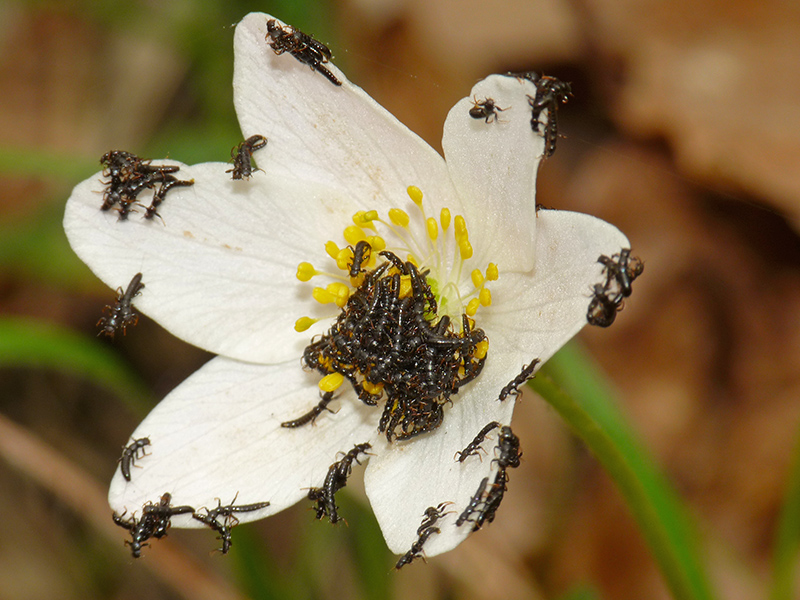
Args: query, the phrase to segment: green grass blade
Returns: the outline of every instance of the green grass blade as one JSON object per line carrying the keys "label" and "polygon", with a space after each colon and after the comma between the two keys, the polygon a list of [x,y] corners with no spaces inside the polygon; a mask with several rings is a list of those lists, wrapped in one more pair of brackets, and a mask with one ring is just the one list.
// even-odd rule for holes
{"label": "green grass blade", "polygon": [[22,318],[2,317],[0,321],[0,367],[16,367],[49,368],[87,379],[99,386],[107,388],[125,400],[135,412],[142,414],[147,411],[147,393],[141,381],[123,361],[109,348],[98,341],[78,334],[56,325]]}
{"label": "green grass blade", "polygon": [[585,354],[570,344],[550,360],[530,384],[556,410],[593,453],[613,479],[623,495],[654,555],[675,598],[681,600],[710,600],[714,598],[700,554],[699,543],[687,511],[667,480],[660,472],[615,405],[609,386]]}
{"label": "green grass blade", "polygon": [[796,596],[796,581],[798,550],[800,546],[800,433],[798,433],[788,481],[786,495],[778,525],[773,556],[773,580],[769,600],[794,600]]}

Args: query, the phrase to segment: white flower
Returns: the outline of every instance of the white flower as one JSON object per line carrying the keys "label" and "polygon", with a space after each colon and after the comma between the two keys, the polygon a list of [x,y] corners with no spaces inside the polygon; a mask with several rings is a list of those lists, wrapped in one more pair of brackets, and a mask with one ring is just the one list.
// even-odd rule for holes
{"label": "white flower", "polygon": [[[244,136],[265,135],[269,144],[255,153],[259,170],[249,180],[231,181],[228,163],[180,165],[179,178],[194,180],[194,186],[173,188],[158,211],[163,220],[144,220],[141,212],[121,221],[114,211],[99,211],[105,184],[99,174],[77,186],[68,203],[64,225],[74,251],[112,288],[123,286],[139,271],[146,286],[134,304],[185,341],[219,355],[170,393],[131,435],[152,441],[127,482],[119,472],[112,482],[108,501],[118,514],[141,515],[143,506],[169,491],[173,504],[213,508],[216,504],[270,502],[267,508],[235,515],[242,521],[267,517],[307,497],[310,487],[320,487],[337,455],[364,441],[372,444],[365,475],[366,491],[391,551],[404,554],[415,541],[425,508],[448,501],[454,503],[423,547],[428,557],[454,548],[472,529],[454,524],[484,477],[494,477],[498,461],[473,458],[460,463],[453,459],[490,420],[510,424],[514,400],[498,401],[498,392],[534,359],[545,361],[586,324],[591,285],[603,280],[597,256],[617,253],[629,243],[616,228],[588,215],[534,208],[535,182],[545,140],[532,130],[529,97],[537,94],[534,84],[523,78],[494,75],[482,81],[450,111],[442,134],[446,161],[328,63],[329,70],[344,83],[340,88],[287,53],[276,55],[266,41],[268,14],[250,14],[235,29],[234,101]],[[346,381],[330,406],[313,424],[291,429],[280,427],[318,404],[320,374],[301,367],[301,356],[313,337],[327,332],[340,309],[314,301],[311,289],[335,281],[323,274],[306,283],[297,280],[297,265],[308,260],[320,271],[336,272],[335,261],[326,254],[326,242],[348,246],[341,234],[359,211],[377,211],[376,234],[404,260],[410,251],[436,288],[440,305],[458,324],[469,300],[484,287],[492,293],[474,318],[489,340],[488,358],[480,375],[450,399],[440,428],[406,441],[389,441],[377,429],[383,409],[360,402]],[[453,222],[445,230],[441,209],[464,217],[473,254],[460,255]],[[491,123],[468,115],[475,101],[489,98],[502,110]],[[390,226],[389,210],[399,208],[409,216],[408,227]],[[172,517],[173,527],[202,527],[189,513]],[[295,321],[307,315],[320,320],[304,333],[295,331]],[[472,280],[475,269],[483,276],[494,262],[500,277],[493,281]],[[421,209],[412,203],[410,185],[422,191]],[[438,228],[435,241],[430,232],[422,211]],[[491,457],[495,440],[483,445]]]}

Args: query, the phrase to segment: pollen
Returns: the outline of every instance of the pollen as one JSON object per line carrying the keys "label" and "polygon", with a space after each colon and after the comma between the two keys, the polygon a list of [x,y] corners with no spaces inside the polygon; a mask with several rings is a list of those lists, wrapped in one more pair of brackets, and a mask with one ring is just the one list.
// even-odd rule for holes
{"label": "pollen", "polygon": [[303,332],[307,330],[314,324],[320,320],[305,316],[298,319],[295,324],[295,331],[299,332]]}
{"label": "pollen", "polygon": [[366,240],[367,236],[361,227],[353,225],[345,228],[344,233],[345,240],[352,245],[356,245],[360,241]]}
{"label": "pollen", "polygon": [[296,275],[297,279],[303,282],[307,282],[314,276],[319,274],[319,272],[315,270],[312,264],[307,262],[301,262],[298,266]]}
{"label": "pollen", "polygon": [[328,241],[325,245],[325,250],[328,255],[336,261],[338,254],[340,250],[336,243],[332,241]]}
{"label": "pollen", "polygon": [[412,185],[407,188],[407,192],[412,201],[419,207],[422,208],[423,194],[419,187]]}
{"label": "pollen", "polygon": [[428,218],[426,222],[426,227],[428,236],[431,240],[435,242],[438,237],[438,224],[434,218]]}
{"label": "pollen", "polygon": [[490,262],[487,267],[486,272],[486,279],[490,281],[496,281],[499,277],[499,273],[498,268],[495,264]]}
{"label": "pollen", "polygon": [[389,217],[392,223],[400,227],[406,228],[409,225],[410,219],[409,215],[401,209],[393,208],[389,210]]}
{"label": "pollen", "polygon": [[484,288],[480,290],[478,298],[482,306],[490,306],[492,303],[492,299],[490,290],[488,288]]}
{"label": "pollen", "polygon": [[323,377],[318,384],[320,390],[324,392],[332,392],[339,388],[344,381],[344,377],[341,373],[333,372]]}
{"label": "pollen", "polygon": [[445,207],[441,209],[440,216],[440,221],[443,231],[446,232],[450,226],[451,220],[451,213],[449,209]]}

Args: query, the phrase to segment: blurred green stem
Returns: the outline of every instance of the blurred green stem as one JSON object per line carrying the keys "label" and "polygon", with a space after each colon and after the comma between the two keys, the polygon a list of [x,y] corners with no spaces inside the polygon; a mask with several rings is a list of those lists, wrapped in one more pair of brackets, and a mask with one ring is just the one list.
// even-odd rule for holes
{"label": "blurred green stem", "polygon": [[800,544],[800,432],[798,432],[791,468],[788,480],[785,501],[779,520],[773,555],[774,562],[772,588],[769,595],[770,600],[792,600],[797,597],[795,591],[795,583],[798,548]]}
{"label": "blurred green stem", "polygon": [[613,395],[604,379],[584,352],[571,343],[554,356],[531,382],[532,387],[556,410],[593,453],[613,479],[623,495],[654,555],[675,598],[682,600],[709,600],[714,599],[700,555],[698,540],[685,508],[677,495],[639,442],[614,403]]}

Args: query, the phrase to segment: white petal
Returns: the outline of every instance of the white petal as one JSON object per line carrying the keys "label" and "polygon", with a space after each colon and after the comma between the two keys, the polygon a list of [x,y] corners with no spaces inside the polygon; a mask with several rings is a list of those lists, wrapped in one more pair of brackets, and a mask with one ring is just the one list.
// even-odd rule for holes
{"label": "white petal", "polygon": [[477,318],[478,326],[484,328],[490,340],[489,360],[507,361],[516,356],[527,362],[535,358],[545,362],[587,323],[586,315],[591,298],[591,286],[602,281],[602,265],[596,261],[601,254],[609,256],[629,246],[627,238],[615,227],[592,216],[568,211],[540,210],[538,214],[537,234],[534,269],[529,274],[510,273],[501,275],[499,280],[491,283],[492,305],[486,309],[480,309]]}
{"label": "white petal", "polygon": [[453,407],[446,408],[442,426],[433,432],[407,441],[388,444],[384,438],[378,440],[377,455],[371,459],[365,474],[366,491],[389,548],[397,554],[405,554],[417,539],[417,532],[426,509],[444,502],[453,502],[446,510],[452,512],[435,524],[442,532],[432,535],[422,547],[426,556],[433,556],[450,550],[462,542],[471,532],[472,526],[468,522],[457,528],[455,522],[466,507],[484,477],[489,477],[491,483],[497,470],[493,450],[497,442],[497,430],[490,434],[482,445],[487,454],[481,459],[474,455],[463,462],[456,461],[455,454],[465,448],[485,425],[492,421],[509,424],[514,407],[513,399],[502,403],[497,400],[499,389],[508,381],[497,378],[498,370],[489,369],[489,364],[478,379],[453,398]]}
{"label": "white petal", "polygon": [[[335,414],[323,412],[314,423],[293,429],[281,428],[281,422],[298,417],[318,404],[318,375],[302,371],[298,360],[272,366],[254,365],[220,357],[213,359],[167,396],[136,429],[131,438],[149,437],[148,455],[136,461],[129,483],[117,472],[110,487],[109,503],[116,513],[139,514],[144,503],[157,501],[164,492],[172,493],[172,504],[213,508],[217,502],[243,504],[270,501],[270,507],[254,513],[237,513],[238,520],[245,521],[268,516],[294,504],[307,495],[309,488],[321,486],[331,464],[337,460],[337,453],[349,451],[356,444],[374,440],[377,435],[377,409],[368,407],[345,391],[329,405]],[[188,515],[179,515],[172,518],[173,527],[198,527],[203,525]]]}
{"label": "white petal", "polygon": [[362,90],[348,81],[338,68],[329,63],[325,65],[344,83],[339,87],[297,60],[288,52],[277,56],[266,40],[268,14],[251,13],[237,26],[235,35],[234,100],[238,117],[245,136],[260,134],[270,139],[268,145],[257,153],[258,164],[270,175],[274,174],[317,182],[334,188],[360,210],[380,210],[395,206],[406,208],[410,203],[406,190],[409,185],[417,185],[430,197],[443,201],[456,202],[442,157],[426,143],[400,123]]}
{"label": "white petal", "polygon": [[[142,272],[145,288],[133,304],[181,339],[212,352],[257,362],[278,362],[299,355],[317,329],[298,335],[293,324],[302,315],[333,315],[336,311],[310,300],[312,285],[296,280],[297,265],[302,261],[314,262],[318,268],[336,269],[324,251],[324,242],[351,221],[352,213],[344,211],[335,194],[311,184],[275,179],[268,181],[263,173],[256,173],[250,181],[232,181],[225,171],[230,165],[215,162],[192,166],[166,161],[180,166],[179,178],[194,179],[194,186],[172,188],[159,208],[162,219],[145,220],[139,212],[120,222],[115,211],[101,212],[103,183],[99,174],[77,186],[68,202],[63,226],[74,250],[110,288],[125,287],[135,273]],[[147,192],[140,195],[140,202],[149,203]]]}
{"label": "white petal", "polygon": [[464,448],[487,423],[494,420],[506,425],[510,423],[514,405],[513,399],[498,400],[499,392],[518,375],[524,366],[536,358],[544,362],[586,324],[590,285],[601,281],[601,265],[596,262],[600,254],[610,255],[628,246],[628,240],[614,227],[592,216],[562,211],[540,211],[534,269],[528,274],[506,273],[490,285],[493,296],[492,307],[479,309],[476,324],[487,332],[490,344],[486,365],[479,378],[454,397],[454,406],[445,412],[444,424],[436,431],[405,443],[395,443],[372,459],[365,474],[366,490],[390,549],[402,554],[410,549],[426,508],[450,500],[453,513],[437,524],[442,533],[433,535],[423,547],[428,557],[448,551],[464,540],[471,530],[469,523],[456,528],[455,521],[468,504],[483,478],[488,476],[490,485],[498,468],[491,461],[491,449],[496,445],[496,432],[482,446],[490,455],[483,463],[473,456],[461,464],[453,460],[454,453]]}
{"label": "white petal", "polygon": [[[465,215],[477,264],[495,262],[502,272],[529,270],[533,266],[535,237],[535,185],[538,166],[544,151],[544,139],[531,128],[531,110],[526,96],[537,93],[534,84],[527,80],[510,76],[492,75],[472,88],[471,97],[463,98],[451,109],[444,126],[443,147],[451,178],[465,206]],[[488,98],[493,99],[498,107],[503,109],[492,122],[473,118],[468,114],[475,100],[482,101]]]}

